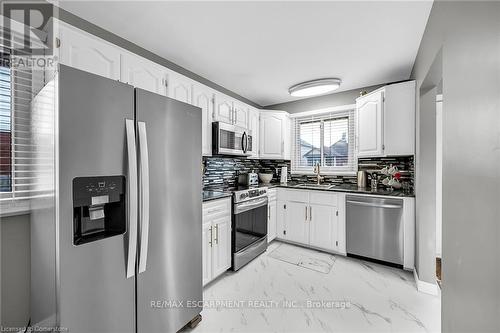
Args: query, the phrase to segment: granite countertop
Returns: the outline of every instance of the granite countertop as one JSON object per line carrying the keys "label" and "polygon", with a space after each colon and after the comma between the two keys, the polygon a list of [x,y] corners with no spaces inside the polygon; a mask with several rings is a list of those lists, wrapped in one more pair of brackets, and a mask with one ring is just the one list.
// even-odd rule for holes
{"label": "granite countertop", "polygon": [[359,188],[355,185],[343,184],[339,185],[335,185],[331,188],[319,188],[295,187],[302,183],[290,182],[286,184],[272,184],[268,187],[281,187],[294,189],[317,190],[321,191],[342,192],[357,193],[362,194],[377,195],[399,197],[415,197],[414,193],[408,193],[401,190],[390,190],[379,188],[375,191],[372,191],[371,188]]}
{"label": "granite countertop", "polygon": [[[312,190],[336,192],[358,193],[359,194],[376,195],[398,197],[415,197],[414,193],[408,193],[401,190],[389,190],[380,188],[376,191],[373,191],[369,188],[359,188],[355,185],[343,184],[339,185],[335,185],[331,188],[317,188],[297,187],[295,186],[304,183],[290,182],[286,184],[282,184],[275,182],[270,184],[259,183],[257,187],[278,188],[276,187],[304,190]],[[203,202],[232,196],[232,191],[240,190],[248,187],[240,187],[238,188],[231,188],[226,190],[214,191],[203,191]]]}
{"label": "granite countertop", "polygon": [[202,194],[203,202],[220,199],[230,197],[232,196],[232,192],[222,191],[203,191]]}
{"label": "granite countertop", "polygon": [[331,188],[319,188],[295,187],[298,185],[303,183],[295,182],[289,182],[286,184],[275,183],[263,184],[259,184],[259,187],[263,187],[274,188],[278,187],[294,189],[311,190],[327,191],[336,192],[344,192],[364,194],[375,195],[389,196],[398,197],[415,197],[414,193],[408,193],[401,190],[389,190],[381,188],[380,187],[377,191],[373,191],[369,188],[359,188],[355,185],[343,184],[339,185],[335,185]]}

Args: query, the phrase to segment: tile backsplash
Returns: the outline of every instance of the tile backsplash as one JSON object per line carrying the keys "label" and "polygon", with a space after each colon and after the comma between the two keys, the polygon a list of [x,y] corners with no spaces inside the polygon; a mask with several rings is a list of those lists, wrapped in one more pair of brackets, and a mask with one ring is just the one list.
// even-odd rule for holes
{"label": "tile backsplash", "polygon": [[[274,173],[273,182],[279,181],[279,174],[283,166],[288,167],[288,181],[307,182],[305,181],[315,182],[314,175],[291,175],[290,161],[284,160],[258,160],[235,157],[218,157],[203,157],[204,170],[203,183],[204,190],[224,190],[233,188],[238,186],[238,175],[249,172],[253,170],[258,173]],[[413,191],[414,185],[414,156],[399,156],[397,157],[369,158],[362,158],[358,159],[358,169],[361,170],[378,172],[385,166],[393,165],[398,167],[402,175],[401,182],[408,182],[411,191]],[[354,185],[358,182],[356,176],[340,176],[324,175],[325,182],[337,184],[350,184]]]}

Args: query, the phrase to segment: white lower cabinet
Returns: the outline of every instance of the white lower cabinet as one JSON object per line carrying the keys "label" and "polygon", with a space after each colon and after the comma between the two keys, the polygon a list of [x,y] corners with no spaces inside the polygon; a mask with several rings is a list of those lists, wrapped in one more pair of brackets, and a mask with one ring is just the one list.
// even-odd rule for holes
{"label": "white lower cabinet", "polygon": [[285,208],[285,239],[295,242],[303,244],[309,244],[309,224],[307,218],[307,214],[308,206],[306,202],[301,202],[287,201]]}
{"label": "white lower cabinet", "polygon": [[342,245],[345,244],[345,220],[338,218],[345,215],[341,212],[344,209],[339,205],[342,194],[319,191],[304,191],[280,189],[278,192],[278,201],[277,234],[280,239],[329,251],[345,254],[345,250]]}
{"label": "white lower cabinet", "polygon": [[208,282],[212,280],[212,275],[213,277],[212,270],[212,225],[211,220],[202,224],[202,259],[203,285],[207,284]]}
{"label": "white lower cabinet", "polygon": [[202,243],[203,286],[207,284],[231,267],[231,198],[225,198],[203,203]]}
{"label": "white lower cabinet", "polygon": [[277,235],[277,194],[275,189],[269,189],[268,192],[268,224],[267,237],[268,243],[275,239]]}
{"label": "white lower cabinet", "polygon": [[337,248],[338,240],[337,207],[324,205],[310,204],[309,208],[310,222],[309,229],[310,235],[309,242],[311,246],[327,249],[336,250]]}

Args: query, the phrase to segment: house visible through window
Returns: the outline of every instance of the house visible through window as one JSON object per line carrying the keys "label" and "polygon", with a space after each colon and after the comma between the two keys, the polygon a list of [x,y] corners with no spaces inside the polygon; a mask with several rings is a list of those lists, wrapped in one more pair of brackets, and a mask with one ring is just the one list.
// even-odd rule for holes
{"label": "house visible through window", "polygon": [[11,79],[10,68],[0,66],[0,192],[8,192],[12,191],[12,125],[11,102]]}
{"label": "house visible through window", "polygon": [[294,155],[292,159],[292,172],[297,173],[311,173],[315,164],[321,164],[323,173],[347,173],[356,171],[356,166],[354,154],[354,110],[339,112],[331,112],[319,114],[312,116],[296,117],[294,120],[293,132],[294,140]]}

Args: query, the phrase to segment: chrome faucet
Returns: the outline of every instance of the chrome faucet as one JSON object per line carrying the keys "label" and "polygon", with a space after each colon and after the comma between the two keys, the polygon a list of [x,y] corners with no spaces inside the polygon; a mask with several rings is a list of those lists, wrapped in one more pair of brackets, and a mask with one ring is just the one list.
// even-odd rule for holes
{"label": "chrome faucet", "polygon": [[314,167],[314,172],[316,175],[317,181],[317,185],[320,185],[324,180],[324,176],[323,178],[320,174],[320,164],[318,161]]}

